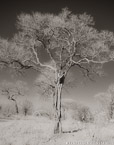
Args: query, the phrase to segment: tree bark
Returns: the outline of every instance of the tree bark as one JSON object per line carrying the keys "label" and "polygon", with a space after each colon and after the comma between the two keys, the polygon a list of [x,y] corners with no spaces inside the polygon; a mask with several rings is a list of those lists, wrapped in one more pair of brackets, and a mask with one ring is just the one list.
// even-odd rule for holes
{"label": "tree bark", "polygon": [[15,99],[11,98],[11,100],[15,102],[15,107],[17,115],[19,112],[19,111],[18,107],[17,102]]}
{"label": "tree bark", "polygon": [[110,106],[109,115],[109,119],[112,119],[113,117],[113,110],[112,106]]}
{"label": "tree bark", "polygon": [[15,103],[16,112],[18,115],[19,111],[18,106],[16,100]]}
{"label": "tree bark", "polygon": [[55,134],[60,133],[62,133],[62,128],[61,117],[62,119],[61,110],[61,97],[63,84],[60,84],[60,80],[58,78],[57,86],[56,87],[55,100],[55,125],[54,132]]}

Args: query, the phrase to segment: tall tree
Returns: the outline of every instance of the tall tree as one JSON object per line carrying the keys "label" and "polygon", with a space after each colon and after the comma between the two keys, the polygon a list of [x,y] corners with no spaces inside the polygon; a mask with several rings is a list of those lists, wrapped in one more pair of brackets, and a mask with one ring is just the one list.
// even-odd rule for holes
{"label": "tall tree", "polygon": [[[2,64],[13,67],[19,70],[32,68],[43,73],[48,69],[47,76],[51,72],[54,76],[52,85],[54,89],[54,107],[56,114],[56,124],[54,132],[57,133],[62,133],[61,118],[61,97],[65,79],[69,71],[73,66],[77,66],[86,76],[92,78],[92,74],[101,74],[101,69],[104,63],[111,61],[113,61],[114,57],[114,35],[112,32],[104,31],[99,31],[94,28],[94,23],[93,18],[85,13],[80,15],[72,14],[73,13],[66,8],[62,10],[62,12],[57,15],[51,14],[42,14],[38,12],[30,14],[22,14],[18,16],[17,24],[18,32],[9,44],[10,45],[6,45],[7,43],[3,41],[1,43],[0,52],[0,60]],[[7,50],[7,52],[4,51]]]}

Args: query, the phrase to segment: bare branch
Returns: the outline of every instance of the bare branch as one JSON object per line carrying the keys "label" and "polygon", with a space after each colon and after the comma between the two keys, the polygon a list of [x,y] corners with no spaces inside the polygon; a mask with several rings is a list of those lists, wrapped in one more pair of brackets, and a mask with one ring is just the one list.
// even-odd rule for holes
{"label": "bare branch", "polygon": [[88,68],[86,68],[83,66],[79,64],[77,64],[77,66],[87,72],[84,73],[85,76],[85,73],[87,77],[93,81],[93,80],[90,76],[90,72]]}
{"label": "bare branch", "polygon": [[80,60],[76,62],[77,61],[72,60],[73,63],[77,65],[78,64],[90,64],[88,63],[101,64],[107,63],[113,61],[114,61],[114,59],[107,60],[101,61],[103,60],[99,61],[95,60],[90,60],[86,58],[82,58],[84,59],[80,59]]}
{"label": "bare branch", "polygon": [[[41,66],[42,67],[46,67],[50,69],[55,71],[56,69],[50,65],[44,64],[41,63],[38,56],[37,51],[36,53],[35,49],[33,45],[32,49],[36,59],[36,64]],[[35,61],[34,62],[35,64]]]}

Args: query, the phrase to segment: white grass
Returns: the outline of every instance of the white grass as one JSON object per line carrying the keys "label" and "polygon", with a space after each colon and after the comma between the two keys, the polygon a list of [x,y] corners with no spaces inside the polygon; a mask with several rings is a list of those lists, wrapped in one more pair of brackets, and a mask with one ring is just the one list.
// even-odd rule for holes
{"label": "white grass", "polygon": [[15,145],[24,145],[28,144],[32,145],[36,145],[46,140],[51,136],[52,136],[53,127],[52,124],[53,124],[52,121],[51,121],[43,117],[39,119],[35,118],[24,118],[20,120],[16,120],[5,122],[0,122],[0,145],[10,145],[8,144]]}
{"label": "white grass", "polygon": [[73,133],[66,133],[58,135],[53,135],[54,123],[55,122],[45,117],[32,117],[28,116],[30,117],[15,117],[15,119],[13,120],[0,121],[0,145],[64,145],[69,144],[76,145],[88,145],[86,144],[95,145],[101,144],[108,145],[113,145],[114,143],[114,123],[110,122],[111,123],[103,125],[91,124],[85,124],[71,120],[73,119],[66,120],[62,122],[64,132],[65,131],[67,131],[80,129],[80,131]]}

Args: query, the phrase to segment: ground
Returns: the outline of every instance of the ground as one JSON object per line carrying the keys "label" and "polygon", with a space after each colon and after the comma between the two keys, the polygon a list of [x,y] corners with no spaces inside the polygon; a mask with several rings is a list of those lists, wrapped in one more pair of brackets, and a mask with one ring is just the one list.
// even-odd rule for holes
{"label": "ground", "polygon": [[[114,125],[113,121],[109,123],[103,124],[82,123],[69,119],[62,122],[63,130],[67,133],[65,133],[58,135],[53,135],[54,124],[54,120],[51,120],[45,117],[31,117],[27,116],[29,117],[17,117],[8,119],[0,119],[0,145],[69,145],[88,145],[86,144],[95,145],[102,144],[109,145],[113,145],[114,143]],[[71,134],[67,132],[71,130]],[[73,133],[72,131],[76,131],[74,132]]]}

